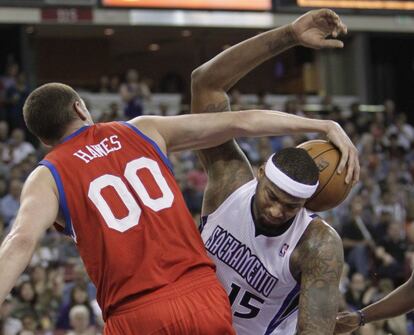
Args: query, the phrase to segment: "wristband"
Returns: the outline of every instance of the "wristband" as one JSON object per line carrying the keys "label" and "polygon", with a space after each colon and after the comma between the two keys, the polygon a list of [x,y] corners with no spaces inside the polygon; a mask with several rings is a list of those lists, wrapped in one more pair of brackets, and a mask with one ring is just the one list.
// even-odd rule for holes
{"label": "wristband", "polygon": [[364,326],[366,322],[365,315],[363,311],[362,310],[358,310],[356,311],[358,314],[360,319],[359,323],[359,327]]}

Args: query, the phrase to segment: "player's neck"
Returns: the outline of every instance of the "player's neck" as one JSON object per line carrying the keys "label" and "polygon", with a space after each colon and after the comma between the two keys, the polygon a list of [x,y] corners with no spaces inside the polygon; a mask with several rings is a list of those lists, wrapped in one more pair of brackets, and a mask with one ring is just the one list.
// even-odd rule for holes
{"label": "player's neck", "polygon": [[67,127],[67,128],[59,143],[69,136],[83,127],[92,125],[87,121],[78,120],[74,121]]}

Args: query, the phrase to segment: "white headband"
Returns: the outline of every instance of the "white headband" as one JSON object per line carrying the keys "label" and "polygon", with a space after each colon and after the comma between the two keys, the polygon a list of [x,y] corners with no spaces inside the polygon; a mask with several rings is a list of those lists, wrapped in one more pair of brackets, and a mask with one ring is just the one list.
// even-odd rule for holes
{"label": "white headband", "polygon": [[298,198],[307,199],[311,197],[314,193],[319,185],[319,180],[315,185],[311,185],[303,184],[292,179],[275,166],[272,160],[273,154],[268,160],[265,166],[265,174],[268,179],[278,187],[289,194],[293,196]]}

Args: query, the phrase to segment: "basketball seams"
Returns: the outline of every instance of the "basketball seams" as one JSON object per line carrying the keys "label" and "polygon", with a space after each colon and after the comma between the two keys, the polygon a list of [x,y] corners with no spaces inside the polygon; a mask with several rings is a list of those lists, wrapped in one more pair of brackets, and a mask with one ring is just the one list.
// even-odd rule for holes
{"label": "basketball seams", "polygon": [[[335,175],[335,171],[334,171],[331,175],[327,181],[320,190],[319,190],[313,195],[312,196],[309,200],[310,200],[320,193],[329,183],[334,175]],[[329,148],[329,149],[322,152],[317,155],[317,156],[311,158],[315,161],[317,158],[326,153],[333,150],[336,151],[336,149],[334,148]],[[339,164],[336,164],[335,170],[337,166]],[[340,162],[339,161],[338,159],[338,162],[336,163]]]}
{"label": "basketball seams", "polygon": [[[335,207],[345,200],[351,189],[353,187],[344,183],[344,172],[340,175],[337,174],[337,169],[341,156],[340,152],[333,144],[323,140],[312,140],[296,146],[299,148],[305,149],[315,162],[320,170],[320,182],[323,181],[320,185],[320,187],[312,197],[308,199],[304,207],[317,212],[328,210]],[[313,205],[316,209],[311,209]],[[307,206],[309,203],[310,207]],[[324,164],[329,163],[329,165]]]}

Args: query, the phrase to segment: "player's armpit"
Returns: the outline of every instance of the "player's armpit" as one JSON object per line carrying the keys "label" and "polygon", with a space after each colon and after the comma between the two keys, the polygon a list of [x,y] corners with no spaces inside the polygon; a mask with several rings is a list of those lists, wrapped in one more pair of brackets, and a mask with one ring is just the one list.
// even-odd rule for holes
{"label": "player's armpit", "polygon": [[[241,149],[235,144],[235,140],[224,144],[219,147],[211,149],[206,149],[212,151],[207,155],[203,155],[199,152],[197,152],[204,166],[209,168],[205,168],[208,175],[208,181],[204,193],[202,208],[202,216],[208,215],[215,211],[235,190],[254,178],[254,174],[248,161]],[[215,150],[220,151],[217,158],[215,154]]]}
{"label": "player's armpit", "polygon": [[301,289],[299,305],[299,312],[297,330],[298,334],[305,335],[325,335],[332,334],[334,330],[336,313],[337,315],[340,294],[339,289],[339,282],[342,270],[344,260],[343,251],[341,240],[335,230],[321,220],[316,219],[308,227],[302,239],[299,252],[300,257],[301,283]]}

